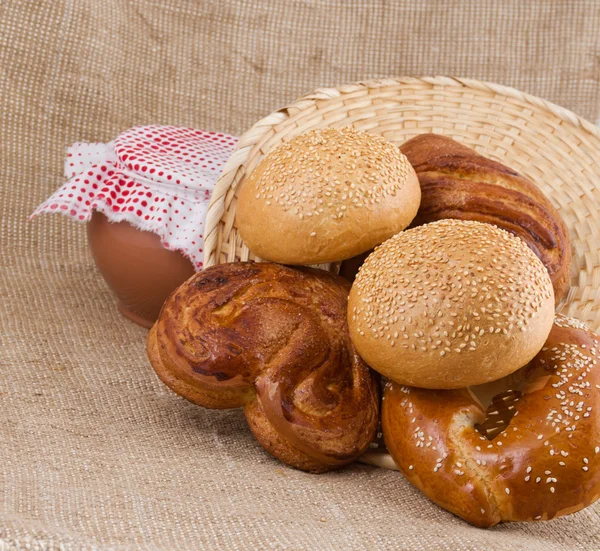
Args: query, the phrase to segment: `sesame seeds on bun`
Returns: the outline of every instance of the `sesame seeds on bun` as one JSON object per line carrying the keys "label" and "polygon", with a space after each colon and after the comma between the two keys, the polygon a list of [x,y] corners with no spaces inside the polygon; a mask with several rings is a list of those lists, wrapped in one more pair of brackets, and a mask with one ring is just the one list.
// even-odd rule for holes
{"label": "sesame seeds on bun", "polygon": [[420,187],[414,170],[396,146],[379,136],[346,127],[341,129],[329,128],[313,130],[298,136],[272,150],[251,173],[241,187],[238,198],[236,223],[243,241],[253,253],[263,259],[286,264],[311,264],[344,260],[367,251],[408,226],[416,214],[420,203]]}
{"label": "sesame seeds on bun", "polygon": [[371,367],[398,383],[427,388],[457,388],[486,383],[510,374],[528,363],[541,349],[551,329],[554,316],[554,294],[549,274],[537,256],[517,237],[492,225],[463,220],[442,220],[399,233],[381,245],[367,259],[359,271],[350,293],[348,314],[351,337],[359,353]]}

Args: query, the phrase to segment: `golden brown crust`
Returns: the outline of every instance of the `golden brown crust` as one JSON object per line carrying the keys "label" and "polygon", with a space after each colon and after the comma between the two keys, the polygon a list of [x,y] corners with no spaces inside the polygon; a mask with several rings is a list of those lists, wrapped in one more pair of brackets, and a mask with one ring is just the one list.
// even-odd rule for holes
{"label": "golden brown crust", "polygon": [[330,469],[329,463],[324,464],[316,460],[311,456],[294,447],[287,439],[283,437],[269,421],[258,399],[254,398],[247,402],[244,408],[244,413],[249,426],[252,432],[265,450],[272,455],[281,461],[298,469],[314,473],[324,472]]}
{"label": "golden brown crust", "polygon": [[244,242],[254,254],[263,259],[284,264],[315,264],[346,259],[370,249],[408,226],[417,212],[420,200],[420,187],[414,170],[396,146],[380,136],[345,127],[341,129],[329,128],[311,130],[292,139],[269,152],[243,183],[239,192],[236,213],[236,224]]}
{"label": "golden brown crust", "polygon": [[213,408],[244,407],[251,430],[264,448],[283,461],[298,468],[315,472],[328,470],[351,462],[367,449],[375,433],[378,416],[378,392],[374,376],[355,351],[349,337],[346,319],[346,304],[349,284],[341,278],[323,271],[310,269],[296,270],[273,264],[259,263],[231,263],[212,267],[195,275],[172,294],[163,307],[159,318],[149,335],[147,347],[150,360],[159,377],[176,392],[198,405]]}
{"label": "golden brown crust", "polygon": [[417,387],[439,389],[460,388],[494,381],[517,370],[532,359],[543,345],[552,327],[554,316],[554,295],[548,272],[532,251],[517,237],[495,226],[478,222],[447,219],[399,233],[381,245],[367,258],[353,284],[348,303],[348,321],[351,338],[359,353],[369,366],[395,382]]}
{"label": "golden brown crust", "polygon": [[522,371],[525,385],[515,405],[516,412],[508,427],[490,442],[474,428],[485,419],[485,411],[475,397],[466,389],[446,391],[416,389],[389,382],[384,392],[382,422],[386,445],[401,472],[433,501],[475,525],[485,527],[501,522],[545,520],[572,513],[592,504],[600,495],[600,369],[597,364],[599,349],[598,337],[575,320],[558,315],[543,350]]}
{"label": "golden brown crust", "polygon": [[571,247],[568,231],[558,212],[540,190],[530,181],[513,170],[479,154],[472,149],[444,136],[432,134],[422,134],[406,142],[400,149],[415,168],[421,187],[421,204],[412,226],[419,225],[447,218],[470,220],[491,223],[513,233],[523,239],[542,261],[550,273],[557,303],[565,296],[570,282]]}

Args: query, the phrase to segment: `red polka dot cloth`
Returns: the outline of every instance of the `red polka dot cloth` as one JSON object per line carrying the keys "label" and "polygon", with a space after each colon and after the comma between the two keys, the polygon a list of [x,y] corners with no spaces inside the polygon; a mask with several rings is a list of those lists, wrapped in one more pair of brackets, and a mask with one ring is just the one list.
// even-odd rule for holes
{"label": "red polka dot cloth", "polygon": [[153,125],[131,128],[109,143],[76,143],[68,149],[65,171],[67,182],[35,210],[31,218],[43,213],[60,212],[82,222],[89,221],[93,210],[101,211],[112,221],[126,221],[138,228],[158,234],[165,249],[180,251],[192,261],[196,270],[201,270],[203,263],[203,242],[205,217],[211,193],[224,165],[237,143],[237,138],[224,134],[170,126]]}

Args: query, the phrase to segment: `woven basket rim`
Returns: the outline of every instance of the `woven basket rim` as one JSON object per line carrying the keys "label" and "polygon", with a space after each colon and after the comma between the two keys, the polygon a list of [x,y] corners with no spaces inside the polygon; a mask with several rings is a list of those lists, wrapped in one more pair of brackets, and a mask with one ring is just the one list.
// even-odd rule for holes
{"label": "woven basket rim", "polygon": [[511,87],[490,82],[458,77],[434,76],[424,76],[422,77],[402,77],[370,80],[334,87],[318,88],[287,105],[278,109],[255,123],[251,128],[242,134],[233,153],[225,165],[213,191],[206,215],[204,248],[205,254],[204,266],[209,267],[216,263],[218,239],[218,226],[225,209],[226,196],[237,173],[245,164],[252,151],[274,125],[279,124],[289,118],[292,111],[303,111],[323,100],[332,99],[366,89],[405,84],[425,83],[433,86],[448,87],[460,87],[498,94],[541,108],[563,121],[587,132],[600,140],[600,127],[569,110],[554,103]]}

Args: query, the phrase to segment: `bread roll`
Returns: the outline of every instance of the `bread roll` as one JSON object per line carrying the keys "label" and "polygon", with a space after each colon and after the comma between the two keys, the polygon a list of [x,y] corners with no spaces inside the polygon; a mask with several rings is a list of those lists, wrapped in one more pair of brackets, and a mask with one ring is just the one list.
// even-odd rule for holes
{"label": "bread roll", "polygon": [[402,232],[385,242],[370,255],[360,269],[351,290],[348,309],[350,335],[359,353],[370,366],[390,379],[403,384],[427,388],[449,389],[486,383],[514,372],[533,358],[548,336],[554,316],[554,295],[548,272],[533,252],[519,238],[490,224],[456,220],[443,220]]}
{"label": "bread roll", "polygon": [[468,390],[425,390],[388,383],[384,392],[382,423],[386,446],[404,476],[436,503],[475,525],[485,528],[501,522],[546,520],[575,512],[593,503],[600,495],[600,370],[598,363],[599,337],[576,320],[558,315],[543,349],[521,373],[523,389],[513,403],[512,418],[499,435],[488,441],[477,429],[487,417],[483,407]]}
{"label": "bread roll", "polygon": [[236,214],[236,225],[245,244],[260,258],[285,264],[313,264],[343,260],[368,250],[408,226],[416,214],[420,200],[420,189],[415,172],[396,146],[381,137],[347,127],[340,129],[328,128],[307,132],[278,147],[267,155],[244,182],[239,193]]}
{"label": "bread roll", "polygon": [[413,222],[413,226],[448,218],[470,220],[491,223],[518,236],[534,251],[549,271],[557,303],[565,296],[570,284],[571,245],[567,229],[558,212],[542,192],[531,181],[502,164],[491,160],[446,136],[431,134],[422,134],[404,143],[400,148],[416,170],[421,187],[422,199],[418,214]]}
{"label": "bread roll", "polygon": [[210,408],[228,408],[243,407],[250,428],[260,444],[278,459],[297,468],[313,472],[320,472],[339,467],[353,461],[367,449],[375,434],[379,413],[379,397],[375,377],[358,355],[349,338],[346,317],[347,297],[350,285],[342,278],[320,270],[296,270],[268,263],[234,263],[214,266],[196,274],[169,297],[149,335],[147,345],[150,362],[161,380],[176,392],[196,404]]}

